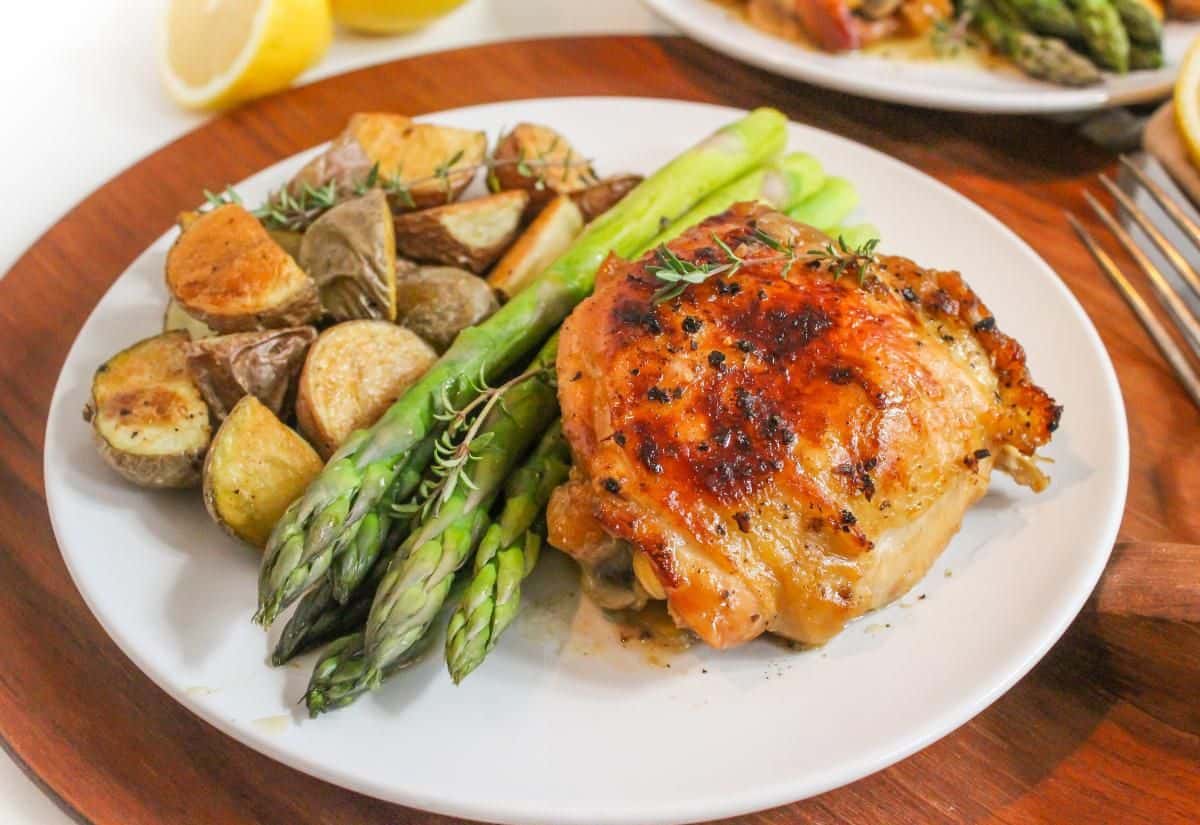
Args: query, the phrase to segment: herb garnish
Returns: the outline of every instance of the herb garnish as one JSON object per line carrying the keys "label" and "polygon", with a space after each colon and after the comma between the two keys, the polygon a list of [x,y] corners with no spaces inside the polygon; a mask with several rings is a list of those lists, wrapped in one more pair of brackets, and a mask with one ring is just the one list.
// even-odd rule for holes
{"label": "herb garnish", "polygon": [[863,285],[876,261],[875,250],[879,243],[879,238],[870,238],[856,248],[850,248],[844,238],[839,235],[836,248],[831,242],[818,249],[810,250],[808,254],[815,259],[830,262],[829,270],[836,281],[849,272],[855,273],[859,284]]}

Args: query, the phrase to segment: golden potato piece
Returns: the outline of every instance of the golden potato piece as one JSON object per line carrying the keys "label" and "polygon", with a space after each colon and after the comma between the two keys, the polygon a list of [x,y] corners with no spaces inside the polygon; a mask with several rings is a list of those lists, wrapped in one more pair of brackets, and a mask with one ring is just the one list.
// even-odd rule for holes
{"label": "golden potato piece", "polygon": [[402,393],[418,379],[436,360],[436,353],[412,331],[386,321],[358,320],[336,325],[324,331],[309,351],[301,375],[296,405],[297,421],[301,431],[327,459],[353,431],[372,425]]}
{"label": "golden potato piece", "polygon": [[462,267],[478,274],[482,272],[500,256],[517,235],[524,211],[529,201],[528,192],[513,190],[476,199],[397,216],[394,221],[396,250],[403,257],[429,263]]}
{"label": "golden potato piece", "polygon": [[296,263],[270,236],[258,220],[240,205],[226,204],[201,215],[184,230],[168,253],[166,267],[167,287],[186,313],[202,321],[218,332],[233,332],[304,325],[316,319],[321,312],[315,285]]}
{"label": "golden potato piece", "polygon": [[584,215],[571,197],[560,195],[549,203],[509,249],[488,275],[487,282],[510,298],[525,287],[570,246],[583,229]]}
{"label": "golden potato piece", "polygon": [[531,192],[531,207],[539,207],[557,195],[579,192],[596,182],[597,178],[588,161],[576,151],[562,135],[547,127],[522,122],[501,139],[493,153],[495,178],[501,190],[522,189]]}
{"label": "golden potato piece", "polygon": [[224,419],[240,399],[248,394],[254,396],[274,414],[285,417],[290,414],[296,381],[309,347],[317,337],[316,329],[309,326],[288,329],[237,333],[194,341],[185,346],[188,370],[216,420]]}
{"label": "golden potato piece", "polygon": [[480,323],[500,307],[494,290],[483,280],[464,270],[448,267],[422,267],[414,271],[405,271],[399,275],[397,283],[398,313],[397,322],[410,329],[440,353],[445,351],[463,329]]}
{"label": "golden potato piece", "polygon": [[334,207],[317,219],[304,234],[297,261],[316,283],[324,311],[336,321],[370,318],[392,320],[396,318],[396,246],[392,215],[383,191],[376,189]]}
{"label": "golden potato piece", "polygon": [[94,440],[101,456],[117,473],[135,484],[155,488],[191,487],[200,481],[202,460],[211,438],[209,411],[197,387],[187,372],[184,348],[190,340],[187,332],[171,331],[142,341],[117,354],[100,367],[94,376],[90,399],[84,410],[84,419],[91,423]]}
{"label": "golden potato piece", "polygon": [[203,495],[205,506],[212,518],[232,535],[257,547],[264,547],[275,524],[286,509],[321,471],[323,463],[312,447],[253,396],[246,395],[237,403],[217,431],[203,469]]}
{"label": "golden potato piece", "polygon": [[316,187],[334,181],[340,194],[352,194],[368,177],[373,167],[377,165],[380,180],[385,182],[397,177],[409,184],[407,194],[390,195],[391,206],[395,212],[426,208],[453,201],[470,184],[482,164],[487,148],[485,132],[414,122],[404,115],[385,113],[357,113],[351,117],[345,130],[334,139],[327,150],[304,167],[288,186],[297,195],[305,185]]}
{"label": "golden potato piece", "polygon": [[197,340],[213,336],[217,333],[201,321],[190,316],[174,298],[170,299],[164,312],[163,325],[163,332],[181,330],[187,332],[191,340]]}

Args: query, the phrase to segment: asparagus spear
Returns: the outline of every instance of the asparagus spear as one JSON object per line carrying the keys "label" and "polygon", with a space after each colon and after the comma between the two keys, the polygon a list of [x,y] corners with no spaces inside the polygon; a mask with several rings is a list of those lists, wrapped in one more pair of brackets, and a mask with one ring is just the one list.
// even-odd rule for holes
{"label": "asparagus spear", "polygon": [[1162,22],[1144,0],[1112,0],[1112,5],[1116,10],[1132,44],[1151,48],[1159,52],[1159,60],[1161,64]]}
{"label": "asparagus spear", "polygon": [[[360,682],[365,669],[363,634],[361,630],[339,638],[328,645],[315,666],[304,697],[310,716],[314,718],[323,713],[349,705],[370,688]],[[433,636],[426,636],[388,667],[385,678],[418,662],[430,648]]]}
{"label": "asparagus spear", "polygon": [[825,231],[827,235],[836,240],[844,241],[846,247],[853,249],[858,249],[868,242],[873,239],[877,240],[881,237],[878,228],[868,222],[846,227],[835,227]]}
{"label": "asparagus spear", "polygon": [[1130,48],[1129,61],[1130,70],[1159,69],[1165,64],[1162,50],[1158,47],[1133,43]]}
{"label": "asparagus spear", "polygon": [[553,373],[558,341],[557,334],[548,341],[533,362],[534,376],[512,387],[504,397],[504,404],[488,413],[474,441],[474,459],[466,467],[467,481],[457,484],[438,510],[425,519],[406,543],[412,546],[411,555],[399,555],[392,561],[376,593],[365,630],[366,669],[360,681],[371,688],[381,682],[388,667],[424,634],[445,600],[455,572],[465,563],[486,527],[486,513],[518,459],[551,422],[557,410]]}
{"label": "asparagus spear", "polygon": [[1081,35],[1074,13],[1062,0],[1005,0],[1012,12],[1036,33],[1068,39],[1078,39]]}
{"label": "asparagus spear", "polygon": [[822,231],[835,227],[858,205],[859,195],[851,182],[841,177],[829,177],[816,192],[787,211],[788,215],[797,221],[808,224]]}
{"label": "asparagus spear", "polygon": [[462,408],[478,395],[478,379],[492,380],[520,362],[591,290],[597,268],[610,251],[626,257],[637,252],[655,235],[662,220],[671,221],[705,196],[778,154],[786,140],[786,118],[774,109],[760,109],[721,129],[650,176],[614,207],[594,221],[542,275],[486,321],[461,333],[447,352],[371,429],[351,439],[333,456],[323,472],[277,524],[264,555],[255,620],[265,625],[324,574],[333,560],[353,541],[354,529],[366,514],[376,510],[398,471],[417,443],[438,429],[438,417],[447,407]]}
{"label": "asparagus spear", "polygon": [[1102,67],[1121,73],[1128,72],[1130,40],[1120,15],[1110,0],[1071,0],[1082,37],[1093,59]]}
{"label": "asparagus spear", "polygon": [[819,161],[810,155],[798,152],[787,155],[772,164],[756,169],[709,195],[659,233],[641,252],[647,251],[673,239],[688,229],[742,201],[761,201],[781,210],[788,209],[816,192],[826,179]]}
{"label": "asparagus spear", "polygon": [[520,582],[534,569],[541,547],[541,537],[533,528],[554,489],[567,478],[570,460],[569,450],[559,420],[548,429],[538,446],[522,466],[506,481],[502,514],[485,534],[476,552],[473,576],[449,622],[445,656],[451,677],[457,684],[481,662],[516,615],[520,601]]}
{"label": "asparagus spear", "polygon": [[1033,77],[1068,86],[1083,86],[1099,82],[1102,76],[1096,66],[1086,57],[1074,51],[1063,41],[1056,38],[1039,36],[1019,28],[1004,18],[987,2],[972,3],[974,18],[983,37],[1004,54],[1008,55],[1021,70]]}

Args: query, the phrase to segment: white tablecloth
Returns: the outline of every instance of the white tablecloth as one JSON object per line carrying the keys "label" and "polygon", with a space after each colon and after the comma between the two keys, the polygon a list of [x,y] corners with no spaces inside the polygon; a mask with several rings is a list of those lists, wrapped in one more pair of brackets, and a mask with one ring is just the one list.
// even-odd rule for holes
{"label": "white tablecloth", "polygon": [[[177,109],[160,89],[155,62],[155,37],[165,0],[38,0],[5,3],[6,45],[0,52],[0,104],[4,113],[0,144],[6,195],[0,239],[0,272],[7,272],[20,254],[73,205],[121,170],[202,122],[204,117]],[[635,0],[471,0],[466,6],[421,32],[402,37],[369,38],[340,33],[324,61],[300,79],[304,82],[405,56],[492,41],[567,34],[664,32],[669,30]],[[7,825],[70,825],[71,821],[6,756],[0,756],[0,823]]]}

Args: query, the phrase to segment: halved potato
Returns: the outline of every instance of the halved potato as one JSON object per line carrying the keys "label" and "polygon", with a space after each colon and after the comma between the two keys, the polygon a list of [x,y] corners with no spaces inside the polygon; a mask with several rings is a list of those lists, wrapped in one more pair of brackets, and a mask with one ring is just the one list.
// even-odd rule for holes
{"label": "halved potato", "polygon": [[383,191],[376,189],[334,207],[317,219],[307,230],[300,245],[298,261],[306,273],[315,281],[324,311],[336,321],[368,318],[394,320],[396,315],[395,281],[396,275],[396,248],[392,214]]}
{"label": "halved potato", "polygon": [[444,204],[455,200],[475,176],[485,156],[488,141],[484,132],[413,122],[406,116],[388,113],[355,113],[350,119],[345,129],[324,153],[305,166],[288,185],[297,194],[305,184],[316,187],[334,181],[342,194],[351,193],[367,179],[373,166],[378,165],[379,179],[386,181],[398,175],[409,184],[408,197],[397,195],[390,196],[392,208],[398,212]]}
{"label": "halved potato", "polygon": [[396,250],[400,256],[425,262],[458,266],[480,274],[500,256],[516,236],[530,196],[523,190],[513,190],[476,199],[397,216],[394,221]]}
{"label": "halved potato", "polygon": [[495,175],[502,190],[523,189],[531,193],[533,206],[540,206],[558,194],[571,194],[582,190],[596,182],[597,178],[586,158],[579,154],[563,136],[549,127],[522,122],[501,139],[494,151]]}
{"label": "halved potato", "polygon": [[217,421],[224,419],[241,398],[247,395],[255,397],[276,415],[285,417],[285,411],[290,412],[296,381],[309,347],[317,337],[317,330],[310,326],[277,330],[237,333],[192,341],[185,346],[188,370]]}
{"label": "halved potato", "polygon": [[155,488],[193,487],[200,480],[202,460],[212,438],[208,408],[186,368],[185,348],[190,338],[185,331],[170,331],[137,343],[114,356],[98,369],[93,380],[90,399],[83,412],[85,421],[91,422],[94,439],[101,456],[117,473],[135,484]]}
{"label": "halved potato", "polygon": [[178,330],[187,331],[192,341],[213,336],[217,333],[201,321],[190,316],[175,299],[170,298],[164,312],[163,325],[163,333]]}
{"label": "halved potato", "polygon": [[494,289],[483,280],[464,270],[448,267],[422,267],[415,271],[401,273],[397,279],[398,322],[414,332],[441,354],[447,349],[461,330],[479,323],[488,317],[500,307]]}
{"label": "halved potato", "polygon": [[304,325],[320,316],[320,307],[315,285],[290,256],[272,239],[259,221],[240,205],[227,204],[200,215],[181,234],[167,254],[166,281],[169,290],[185,312],[221,333]]}
{"label": "halved potato", "polygon": [[312,447],[253,396],[246,395],[236,404],[217,432],[203,466],[203,497],[206,508],[215,521],[235,537],[259,548],[264,547],[275,524],[286,509],[321,471],[323,463]]}
{"label": "halved potato", "polygon": [[509,249],[492,270],[487,279],[489,284],[509,297],[513,296],[535,278],[551,263],[568,248],[582,230],[584,223],[583,214],[571,197],[560,195],[549,203]]}
{"label": "halved potato", "polygon": [[624,174],[600,180],[579,191],[572,193],[571,197],[582,211],[585,222],[590,222],[620,201],[644,179],[642,175]]}
{"label": "halved potato", "polygon": [[436,353],[412,331],[386,321],[358,320],[336,325],[324,331],[309,350],[301,376],[296,404],[297,421],[301,431],[325,458],[331,455],[348,435],[356,430],[372,425],[402,393],[418,379],[436,360]]}

